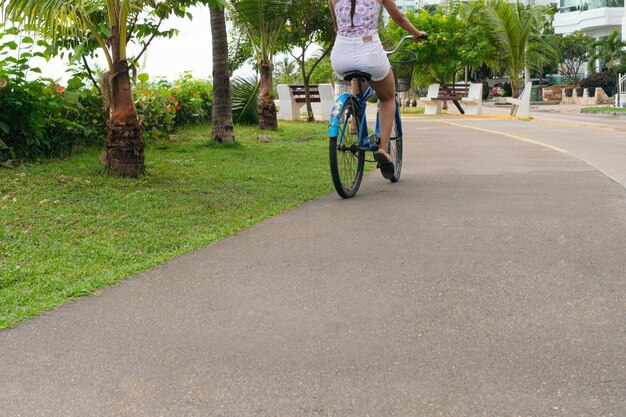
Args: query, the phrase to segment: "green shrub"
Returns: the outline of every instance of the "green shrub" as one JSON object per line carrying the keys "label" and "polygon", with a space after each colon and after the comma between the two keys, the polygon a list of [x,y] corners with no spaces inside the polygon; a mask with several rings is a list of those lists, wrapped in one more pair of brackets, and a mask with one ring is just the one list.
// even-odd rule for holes
{"label": "green shrub", "polygon": [[[103,146],[106,139],[106,122],[108,118],[108,110],[104,109],[102,97],[96,88],[88,88],[79,74],[68,80],[67,86],[62,86],[49,79],[43,78],[27,81],[27,73],[40,73],[40,69],[29,66],[32,57],[44,57],[43,53],[35,52],[36,46],[32,38],[21,36],[16,28],[4,30],[0,23],[0,39],[4,38],[4,43],[0,43],[0,165],[10,165],[10,160],[32,160],[41,157],[50,157],[67,155],[77,148],[92,146]],[[193,79],[190,73],[186,73],[172,83],[162,78],[150,84],[148,74],[138,75],[139,83],[135,90],[136,107],[141,117],[145,138],[157,140],[173,131],[179,126],[211,121],[212,101],[212,84],[205,80]],[[40,41],[37,46],[45,48],[45,44]]]}
{"label": "green shrub", "polygon": [[211,121],[212,97],[212,85],[207,81],[192,78],[189,73],[185,73],[182,77],[172,83],[164,79],[159,79],[155,82],[149,83],[147,74],[142,74],[138,77],[140,82],[135,92],[136,105],[141,118],[144,132],[146,139],[158,140],[175,130],[179,126]]}
{"label": "green shrub", "polygon": [[[28,82],[23,80],[9,78],[0,96],[0,140],[6,144],[11,158],[32,160],[42,156],[46,157],[66,155],[76,148],[102,143],[104,139],[104,121],[98,103],[100,99],[89,90],[72,90],[56,85],[52,80],[40,79]],[[0,69],[0,77],[5,76]]]}
{"label": "green shrub", "polygon": [[176,125],[183,125],[196,124],[202,122],[210,122],[212,114],[212,106],[213,88],[211,83],[205,80],[197,79],[193,79],[190,73],[186,72],[183,76],[174,82],[174,96],[177,100],[180,108],[176,110]]}
{"label": "green shrub", "polygon": [[20,37],[18,31],[13,28],[0,33],[0,38],[8,34],[19,42],[11,40],[0,44],[0,163],[5,164],[9,159],[28,160],[69,154],[76,146],[86,146],[96,143],[101,143],[104,137],[104,121],[98,97],[94,92],[84,88],[84,84],[79,79],[70,79],[67,88],[60,86],[50,79],[38,78],[32,81],[26,81],[27,73],[39,73],[40,69],[30,67],[30,58],[42,55],[34,51],[34,40],[28,37]]}
{"label": "green shrub", "polygon": [[606,71],[595,73],[591,74],[587,77],[581,81],[580,85],[584,88],[601,87],[608,96],[613,96],[616,91],[616,77],[613,73]]}

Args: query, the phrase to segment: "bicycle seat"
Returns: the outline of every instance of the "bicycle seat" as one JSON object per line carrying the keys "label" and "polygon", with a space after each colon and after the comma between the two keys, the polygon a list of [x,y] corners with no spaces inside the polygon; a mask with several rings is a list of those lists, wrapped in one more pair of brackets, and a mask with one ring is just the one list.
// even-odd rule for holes
{"label": "bicycle seat", "polygon": [[355,78],[360,78],[369,81],[371,80],[371,75],[367,73],[359,71],[350,71],[344,74],[344,81],[350,81]]}

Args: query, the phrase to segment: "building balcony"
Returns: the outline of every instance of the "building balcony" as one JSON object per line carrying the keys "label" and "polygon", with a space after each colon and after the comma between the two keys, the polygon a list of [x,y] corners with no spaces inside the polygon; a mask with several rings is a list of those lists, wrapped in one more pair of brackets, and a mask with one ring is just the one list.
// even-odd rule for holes
{"label": "building balcony", "polygon": [[592,35],[595,32],[607,32],[607,34],[622,26],[622,21],[625,16],[624,0],[584,0],[573,2],[570,1],[568,6],[568,0],[561,0],[561,11],[555,15],[553,24],[556,34],[565,34],[577,31],[582,31]]}
{"label": "building balcony", "polygon": [[584,11],[597,9],[604,8],[624,8],[624,0],[560,0],[560,4],[559,13],[565,13],[579,11]]}

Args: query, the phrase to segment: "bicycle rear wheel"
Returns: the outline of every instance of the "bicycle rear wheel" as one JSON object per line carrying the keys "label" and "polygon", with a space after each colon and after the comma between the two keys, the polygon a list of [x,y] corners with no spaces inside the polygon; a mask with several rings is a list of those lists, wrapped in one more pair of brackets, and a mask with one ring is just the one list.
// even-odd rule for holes
{"label": "bicycle rear wheel", "polygon": [[397,182],[400,178],[402,166],[402,138],[397,123],[396,118],[394,118],[389,145],[389,154],[394,164],[394,172],[393,176],[388,179],[392,182]]}
{"label": "bicycle rear wheel", "polygon": [[[334,186],[338,194],[343,198],[349,198],[354,196],[360,187],[364,169],[365,153],[363,150],[359,150],[359,136],[358,119],[354,103],[350,100],[346,100],[341,111],[338,133],[338,135],[329,138],[329,154],[331,174]],[[351,124],[352,120],[357,121],[357,132],[351,132]]]}

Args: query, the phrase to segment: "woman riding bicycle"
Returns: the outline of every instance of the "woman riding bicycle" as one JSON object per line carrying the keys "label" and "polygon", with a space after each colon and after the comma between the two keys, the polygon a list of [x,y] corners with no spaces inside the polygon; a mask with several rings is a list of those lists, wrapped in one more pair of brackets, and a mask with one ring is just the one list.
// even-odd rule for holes
{"label": "woman riding bicycle", "polygon": [[[386,178],[393,176],[394,167],[391,157],[387,152],[395,111],[395,80],[387,57],[378,36],[378,18],[381,5],[386,9],[392,19],[401,27],[411,34],[415,41],[426,38],[426,33],[416,29],[408,19],[402,14],[393,0],[329,0],[331,13],[337,34],[331,55],[331,64],[338,77],[342,80],[345,73],[357,70],[371,75],[371,85],[377,95],[380,102],[379,114],[380,128],[380,141],[379,148],[373,155],[379,163],[382,175]],[[353,93],[358,94],[358,83],[353,79],[352,84]]]}

